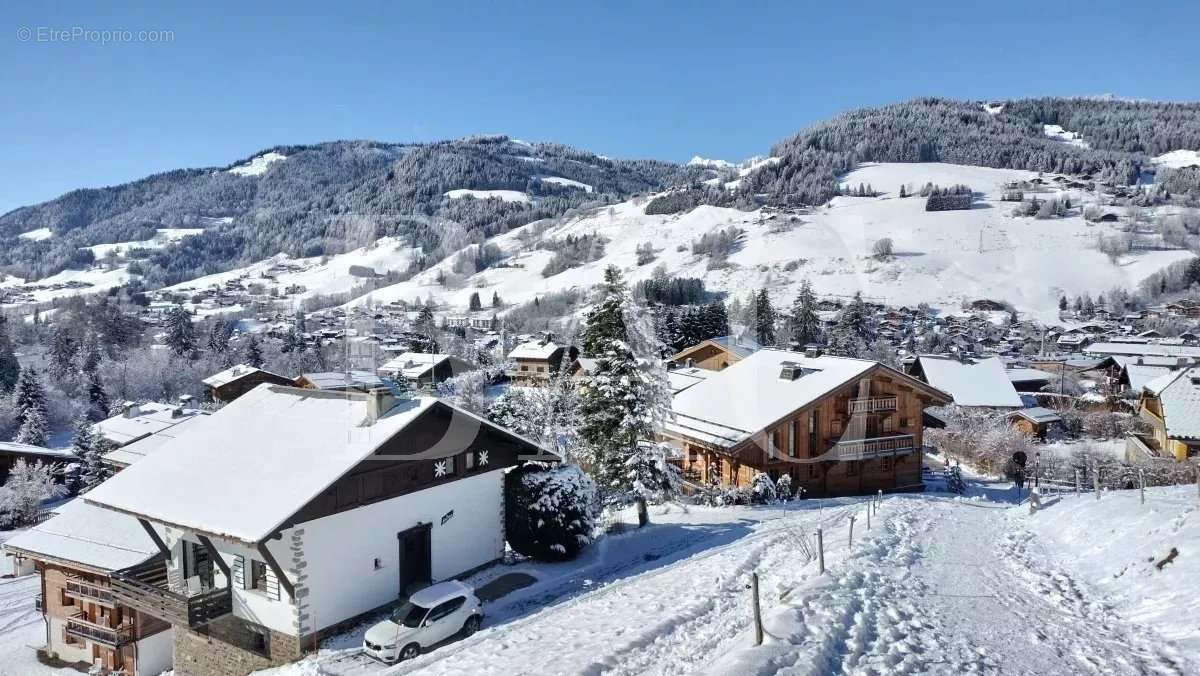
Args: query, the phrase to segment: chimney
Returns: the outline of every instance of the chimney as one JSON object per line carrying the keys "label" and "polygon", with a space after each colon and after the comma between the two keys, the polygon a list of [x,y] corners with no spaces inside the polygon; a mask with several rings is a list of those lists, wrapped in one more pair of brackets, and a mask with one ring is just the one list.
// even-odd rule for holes
{"label": "chimney", "polygon": [[134,418],[140,415],[140,408],[136,402],[128,401],[122,405],[122,413],[125,418]]}
{"label": "chimney", "polygon": [[805,346],[804,353],[806,358],[817,358],[822,356],[822,351],[819,345],[813,344],[809,344]]}
{"label": "chimney", "polygon": [[695,366],[695,362],[693,358],[687,358],[685,361],[685,367],[688,368],[694,368]]}
{"label": "chimney", "polygon": [[367,393],[367,424],[370,425],[376,422],[396,405],[397,401],[391,390],[385,387],[377,387],[370,389]]}
{"label": "chimney", "polygon": [[192,395],[184,394],[178,398],[181,407],[185,407],[191,404],[193,400]]}

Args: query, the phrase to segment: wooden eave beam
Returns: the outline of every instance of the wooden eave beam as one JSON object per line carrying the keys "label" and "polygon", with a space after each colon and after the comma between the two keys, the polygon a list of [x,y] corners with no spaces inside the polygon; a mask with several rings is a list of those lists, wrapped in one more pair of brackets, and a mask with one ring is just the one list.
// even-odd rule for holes
{"label": "wooden eave beam", "polygon": [[256,544],[256,549],[266,564],[270,567],[278,582],[287,592],[292,599],[296,598],[293,584],[287,577],[285,573],[268,549],[265,540]]}

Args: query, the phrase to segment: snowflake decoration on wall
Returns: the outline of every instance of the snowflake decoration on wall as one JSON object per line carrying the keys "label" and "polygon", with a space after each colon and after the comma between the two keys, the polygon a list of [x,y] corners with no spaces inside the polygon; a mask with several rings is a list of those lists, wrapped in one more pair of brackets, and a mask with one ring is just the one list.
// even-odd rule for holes
{"label": "snowflake decoration on wall", "polygon": [[478,463],[480,466],[484,466],[488,464],[489,460],[489,451],[485,450],[481,450],[478,455]]}
{"label": "snowflake decoration on wall", "polygon": [[435,463],[434,469],[435,477],[439,478],[447,476],[447,461],[443,460]]}

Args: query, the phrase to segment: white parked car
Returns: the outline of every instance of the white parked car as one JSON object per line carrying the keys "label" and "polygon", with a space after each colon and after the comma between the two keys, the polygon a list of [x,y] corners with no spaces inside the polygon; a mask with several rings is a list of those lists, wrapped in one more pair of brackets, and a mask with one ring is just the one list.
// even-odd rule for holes
{"label": "white parked car", "polygon": [[449,581],[433,585],[417,592],[395,610],[389,619],[377,624],[366,632],[363,648],[366,654],[387,663],[414,658],[426,649],[461,633],[465,637],[477,631],[483,619],[481,605],[472,588],[458,581]]}

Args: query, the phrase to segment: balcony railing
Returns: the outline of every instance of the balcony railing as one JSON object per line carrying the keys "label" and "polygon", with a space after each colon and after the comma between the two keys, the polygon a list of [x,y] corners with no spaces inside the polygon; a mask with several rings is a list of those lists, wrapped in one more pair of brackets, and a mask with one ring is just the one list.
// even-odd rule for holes
{"label": "balcony railing", "polygon": [[100,587],[93,585],[68,580],[66,583],[66,592],[70,596],[93,601],[107,605],[116,605],[113,596],[109,589]]}
{"label": "balcony railing", "polygon": [[847,440],[839,441],[836,445],[838,460],[860,460],[872,458],[906,454],[915,451],[915,440],[913,435],[898,435],[894,436],[855,440]]}
{"label": "balcony railing", "polygon": [[197,628],[214,619],[232,612],[232,596],[228,587],[214,589],[191,595],[173,592],[168,588],[165,562],[162,557],[157,557],[145,563],[113,573],[111,577],[112,595],[117,602],[175,625]]}
{"label": "balcony railing", "polygon": [[44,597],[40,593],[34,597],[35,611],[40,612],[44,612],[45,606],[44,601]]}
{"label": "balcony railing", "polygon": [[124,625],[117,627],[111,627],[91,622],[77,614],[66,619],[65,631],[69,635],[94,641],[114,647],[122,646],[132,641],[132,625]]}
{"label": "balcony railing", "polygon": [[851,415],[855,414],[893,411],[897,409],[897,397],[874,397],[854,398],[849,401],[848,411]]}

